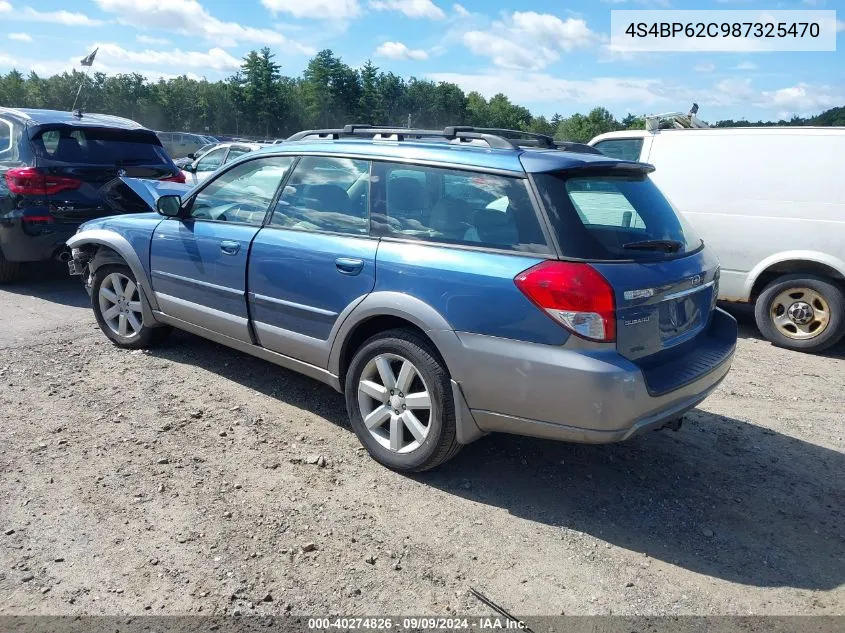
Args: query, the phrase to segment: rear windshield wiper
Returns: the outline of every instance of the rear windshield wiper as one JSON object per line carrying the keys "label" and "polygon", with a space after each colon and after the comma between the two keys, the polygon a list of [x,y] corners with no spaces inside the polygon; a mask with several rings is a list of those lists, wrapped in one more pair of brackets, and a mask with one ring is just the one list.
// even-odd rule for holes
{"label": "rear windshield wiper", "polygon": [[653,240],[647,240],[628,243],[621,246],[625,249],[638,250],[662,250],[668,253],[676,253],[680,251],[683,246],[682,242],[674,240],[664,240],[657,239]]}

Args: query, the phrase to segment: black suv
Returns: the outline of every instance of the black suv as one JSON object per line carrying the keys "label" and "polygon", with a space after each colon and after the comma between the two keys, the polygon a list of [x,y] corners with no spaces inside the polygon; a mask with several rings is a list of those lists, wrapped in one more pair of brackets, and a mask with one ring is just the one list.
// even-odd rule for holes
{"label": "black suv", "polygon": [[164,150],[156,134],[133,121],[109,115],[40,110],[0,108],[0,283],[13,281],[18,275],[21,263],[51,259],[68,260],[71,255],[65,243],[83,221],[114,213],[104,204],[101,192],[105,184],[119,176],[184,182],[184,176]]}

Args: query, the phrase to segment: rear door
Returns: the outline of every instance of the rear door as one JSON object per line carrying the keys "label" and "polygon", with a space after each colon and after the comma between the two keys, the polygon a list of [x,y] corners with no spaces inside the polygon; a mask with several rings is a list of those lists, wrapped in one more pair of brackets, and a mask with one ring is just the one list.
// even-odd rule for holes
{"label": "rear door", "polygon": [[283,157],[265,157],[237,165],[215,177],[186,202],[184,217],[163,220],[153,234],[150,259],[153,289],[161,309],[166,313],[187,322],[241,341],[252,342],[249,330],[246,297],[246,272],[251,243],[261,227],[271,202],[293,159]]}
{"label": "rear door", "polygon": [[58,221],[79,222],[107,214],[109,210],[104,204],[101,191],[104,185],[116,177],[121,176],[159,180],[173,175],[176,171],[155,133],[147,130],[131,130],[62,125],[41,127],[32,135],[31,142],[38,170],[56,178],[62,186],[48,196],[50,212]]}
{"label": "rear door", "polygon": [[373,288],[375,281],[375,262],[378,240],[369,235],[369,177],[370,165],[368,161],[329,157],[304,157],[299,160],[276,205],[269,223],[255,238],[248,270],[249,297],[255,333],[262,346],[314,365],[325,367],[330,345],[329,336],[340,315],[362,300]]}

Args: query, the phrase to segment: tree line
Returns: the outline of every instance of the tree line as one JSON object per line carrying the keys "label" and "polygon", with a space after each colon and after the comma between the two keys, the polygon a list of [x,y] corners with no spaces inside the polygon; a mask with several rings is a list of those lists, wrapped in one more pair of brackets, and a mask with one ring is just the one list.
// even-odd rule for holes
{"label": "tree line", "polygon": [[[487,99],[477,92],[466,93],[456,84],[413,78],[405,79],[389,71],[382,71],[369,61],[359,69],[351,68],[330,50],[323,50],[311,59],[303,73],[297,77],[284,76],[269,47],[246,54],[240,71],[223,81],[197,80],[184,76],[152,82],[139,73],[108,76],[102,73],[84,74],[78,71],[42,78],[32,71],[27,77],[15,69],[0,77],[0,106],[70,110],[80,84],[82,88],[79,104],[87,111],[107,113],[137,120],[149,128],[257,138],[282,138],[302,129],[339,127],[349,122],[430,128],[459,125],[516,129],[547,134],[560,139],[584,142],[603,132],[644,127],[644,121],[632,114],[618,121],[606,108],[596,107],[589,114],[536,116],[501,93]],[[811,119],[795,119],[754,125],[845,125],[845,108],[836,108]],[[721,121],[718,126],[752,125],[746,121]]]}

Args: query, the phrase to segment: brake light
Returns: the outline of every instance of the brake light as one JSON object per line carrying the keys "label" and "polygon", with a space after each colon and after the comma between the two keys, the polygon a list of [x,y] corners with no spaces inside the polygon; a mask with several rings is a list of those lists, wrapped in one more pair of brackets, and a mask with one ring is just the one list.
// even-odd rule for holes
{"label": "brake light", "polygon": [[585,339],[602,342],[613,342],[616,337],[615,299],[613,289],[605,278],[589,264],[557,261],[546,261],[519,274],[514,280],[516,285],[532,302],[543,310],[554,320],[575,334]]}
{"label": "brake light", "polygon": [[185,174],[180,170],[174,175],[166,177],[159,179],[162,181],[174,182],[179,183],[185,183],[186,179]]}
{"label": "brake light", "polygon": [[78,189],[82,184],[81,180],[75,178],[46,174],[32,167],[10,169],[4,173],[9,191],[16,194],[31,195],[52,195],[62,191]]}

